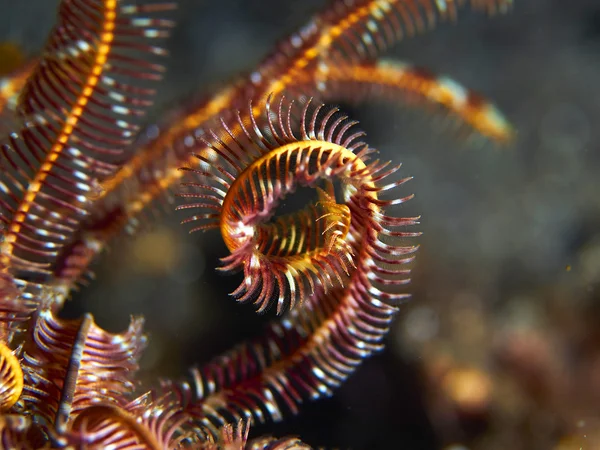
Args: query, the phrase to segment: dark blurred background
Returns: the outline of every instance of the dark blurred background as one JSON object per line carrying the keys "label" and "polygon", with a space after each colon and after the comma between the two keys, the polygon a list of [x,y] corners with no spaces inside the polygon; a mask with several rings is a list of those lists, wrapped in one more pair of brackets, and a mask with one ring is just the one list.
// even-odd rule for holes
{"label": "dark blurred background", "polygon": [[[333,398],[306,405],[300,414],[280,424],[255,427],[251,434],[298,435],[313,446],[361,449],[558,449],[600,449],[600,149],[600,3],[596,0],[517,0],[513,13],[491,19],[465,10],[457,25],[447,24],[428,34],[401,43],[386,57],[408,61],[448,76],[488,97],[502,110],[518,131],[517,143],[504,149],[455,138],[436,118],[383,104],[349,109],[368,134],[369,143],[380,149],[384,157],[403,162],[403,174],[415,176],[406,188],[417,195],[405,208],[406,214],[421,214],[423,236],[411,288],[413,299],[400,313],[383,352],[367,361]],[[237,285],[214,270],[226,252],[216,232],[191,235],[177,223],[184,217],[175,213],[158,220],[152,230],[115,243],[96,266],[97,278],[67,306],[69,316],[91,310],[99,325],[115,332],[125,328],[130,314],[144,314],[151,340],[142,362],[144,380],[185,375],[186,367],[209,360],[243,338],[258,334],[265,319],[256,317],[251,307],[237,305],[227,294]],[[167,109],[184,106],[189,93],[207,94],[236,75],[251,70],[278,40],[304,23],[326,2],[314,0],[224,0],[220,1],[179,0],[178,26],[169,42],[171,57],[154,118]],[[27,54],[36,54],[52,25],[57,0],[0,1],[0,39],[20,44]]]}

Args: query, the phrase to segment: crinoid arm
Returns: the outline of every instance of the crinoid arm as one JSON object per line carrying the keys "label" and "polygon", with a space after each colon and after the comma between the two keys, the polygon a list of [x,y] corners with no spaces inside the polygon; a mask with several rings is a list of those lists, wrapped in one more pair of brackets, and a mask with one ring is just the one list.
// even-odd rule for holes
{"label": "crinoid arm", "polygon": [[163,76],[164,68],[150,60],[164,56],[165,51],[159,46],[174,23],[160,17],[164,10],[172,8],[174,3],[155,3],[140,4],[111,0],[63,0],[60,4],[57,23],[48,40],[44,51],[21,90],[15,110],[20,124],[19,128],[9,134],[0,147],[0,223],[5,229],[0,255],[0,260],[22,285],[49,283],[52,277],[52,267],[62,247],[68,243],[81,220],[89,213],[92,201],[90,194],[96,182],[112,175],[124,158],[123,152],[133,142],[141,118],[152,102],[155,82]]}
{"label": "crinoid arm", "polygon": [[79,320],[63,320],[55,317],[50,309],[42,309],[36,313],[35,322],[29,331],[30,337],[23,346],[22,365],[25,378],[25,386],[22,398],[25,410],[36,415],[49,429],[53,429],[59,434],[65,432],[72,421],[76,419],[80,412],[91,405],[104,404],[123,406],[129,403],[129,396],[136,386],[134,378],[138,365],[138,359],[146,343],[146,339],[142,332],[143,319],[132,319],[128,330],[122,334],[111,334],[98,327],[90,314]]}
{"label": "crinoid arm", "polygon": [[319,16],[318,23],[326,31],[320,36],[321,60],[337,62],[358,62],[375,59],[398,41],[433,29],[438,22],[457,20],[459,9],[468,4],[475,10],[491,14],[507,12],[513,6],[513,0],[352,0],[335,2],[335,6]]}
{"label": "crinoid arm", "polygon": [[[257,422],[280,420],[288,413],[296,413],[303,401],[328,395],[350,375],[366,357],[379,350],[399,305],[407,296],[401,286],[407,283],[408,266],[417,247],[411,242],[419,233],[405,229],[417,223],[418,217],[397,217],[393,212],[412,195],[398,195],[399,189],[408,179],[394,177],[398,169],[373,158],[376,151],[362,141],[364,134],[356,128],[356,124],[337,110],[310,101],[302,105],[283,98],[272,98],[258,115],[252,105],[238,113],[235,123],[244,133],[230,134],[232,126],[224,121],[221,129],[208,132],[205,143],[207,150],[197,155],[197,166],[184,168],[188,175],[182,195],[186,202],[179,208],[192,214],[186,221],[199,230],[219,229],[231,253],[223,262],[227,270],[240,269],[244,275],[243,283],[233,294],[241,301],[252,301],[260,312],[274,306],[283,317],[270,325],[261,337],[244,344],[205,366],[192,370],[192,382],[165,381],[153,394],[158,398],[168,398],[216,436],[220,425],[244,418]],[[291,214],[275,218],[277,204],[300,186],[317,189],[318,197],[314,205]]]}
{"label": "crinoid arm", "polygon": [[[228,125],[223,122],[224,131],[210,133],[206,140],[207,150],[198,155],[198,168],[184,168],[199,179],[185,184],[190,192],[181,194],[189,202],[177,208],[198,212],[183,222],[194,222],[194,230],[218,227],[231,254],[223,260],[225,270],[244,269],[244,281],[233,294],[242,301],[253,300],[260,311],[265,311],[276,298],[278,312],[303,301],[319,285],[326,289],[337,283],[343,287],[355,258],[360,259],[357,246],[367,237],[366,247],[380,248],[379,236],[387,233],[386,215],[380,218],[382,208],[406,201],[409,197],[390,200],[380,200],[377,193],[403,184],[408,178],[398,180],[383,190],[376,183],[394,171],[384,171],[385,164],[369,160],[374,150],[359,139],[364,135],[354,127],[356,123],[332,109],[308,103],[299,111],[282,96],[274,111],[269,101],[260,117],[255,117],[253,107],[237,116],[237,125],[244,131],[241,136],[234,135]],[[336,179],[340,182],[342,203],[338,204],[330,197],[317,203],[323,211],[303,211],[265,225],[265,220],[272,216],[278,203],[299,186],[316,187],[321,181]],[[375,220],[373,236],[362,228],[366,220]],[[415,221],[411,218],[397,224],[409,225]],[[294,125],[294,117],[299,115],[299,122]],[[337,239],[328,238],[333,231]]]}
{"label": "crinoid arm", "polygon": [[385,100],[404,107],[419,107],[434,115],[445,114],[451,119],[455,119],[466,126],[460,128],[468,133],[475,132],[489,140],[501,144],[507,144],[514,139],[515,132],[510,124],[497,107],[483,97],[445,76],[436,76],[429,71],[404,63],[393,61],[379,61],[371,64],[341,65],[329,65],[321,67],[320,81],[317,85],[319,97],[329,102],[359,103]]}

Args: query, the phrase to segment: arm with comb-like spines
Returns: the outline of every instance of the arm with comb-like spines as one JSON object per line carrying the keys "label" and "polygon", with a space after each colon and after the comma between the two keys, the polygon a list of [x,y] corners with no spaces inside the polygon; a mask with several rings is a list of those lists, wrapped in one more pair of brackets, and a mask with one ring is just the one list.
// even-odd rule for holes
{"label": "arm with comb-like spines", "polygon": [[0,187],[4,193],[0,200],[0,222],[4,229],[0,253],[0,261],[17,282],[26,288],[53,284],[53,266],[91,208],[90,194],[95,183],[110,176],[118,169],[122,152],[131,145],[138,129],[141,118],[152,103],[155,83],[163,76],[164,68],[150,60],[165,55],[165,50],[160,45],[174,23],[160,17],[165,11],[173,8],[174,3],[158,2],[137,5],[126,1],[106,0],[63,0],[60,4],[57,23],[49,37],[42,55],[35,65],[20,93],[15,109],[19,129],[8,134],[0,149]]}
{"label": "arm with comb-like spines", "polygon": [[[260,312],[276,306],[278,314],[290,311],[267,328],[261,337],[242,345],[198,369],[192,369],[192,382],[165,382],[153,393],[159,400],[167,398],[170,407],[179,408],[215,435],[220,425],[241,419],[250,419],[254,422],[278,421],[290,413],[297,413],[302,402],[329,395],[370,355],[383,347],[382,341],[400,304],[407,296],[401,287],[406,284],[409,264],[417,247],[409,241],[419,234],[405,229],[418,222],[414,217],[396,217],[395,208],[412,196],[398,196],[396,189],[409,179],[393,177],[396,170],[373,158],[374,150],[362,141],[363,133],[355,129],[356,123],[332,109],[310,102],[303,106],[282,98],[269,100],[261,114],[255,116],[253,105],[236,115],[241,134],[233,134],[231,126],[223,122],[221,130],[209,131],[205,139],[208,150],[199,155],[196,165],[186,168],[188,181],[183,205],[195,230],[219,229],[231,253],[223,262],[226,270],[237,268],[245,274],[242,283],[233,295],[243,302],[253,302]],[[279,202],[299,186],[316,188],[333,180],[341,184],[341,199],[320,193],[325,213],[347,245],[339,248],[323,240],[311,240],[316,230],[305,221],[306,209],[294,213],[298,218],[284,218],[295,225],[284,230],[275,222],[264,224]],[[286,244],[277,244],[286,237]]]}
{"label": "arm with comb-like spines", "polygon": [[[168,198],[181,181],[182,173],[177,169],[194,163],[194,154],[207,150],[201,140],[206,130],[221,116],[231,120],[231,111],[243,107],[247,101],[254,100],[254,107],[260,109],[270,94],[285,93],[293,97],[313,98],[325,101],[342,101],[365,97],[365,93],[375,95],[382,89],[400,97],[417,96],[424,103],[437,104],[463,120],[484,136],[502,142],[510,138],[511,128],[491,104],[461,88],[458,84],[443,78],[434,78],[422,71],[410,70],[403,66],[358,62],[384,50],[383,46],[359,54],[342,56],[338,49],[362,27],[369,31],[370,40],[386,42],[387,47],[404,36],[429,29],[439,20],[455,20],[459,7],[453,2],[447,2],[447,8],[441,12],[441,3],[426,1],[373,2],[359,1],[352,3],[336,1],[323,13],[317,15],[300,30],[280,42],[273,53],[267,56],[253,73],[203,102],[191,112],[175,116],[171,123],[160,127],[159,136],[141,147],[137,154],[114,175],[99,186],[99,195],[89,219],[79,230],[77,239],[60,257],[53,276],[68,291],[82,278],[90,261],[121,230],[136,227],[144,213],[162,199]],[[504,9],[511,3],[507,0],[472,1],[474,7],[491,12]]]}

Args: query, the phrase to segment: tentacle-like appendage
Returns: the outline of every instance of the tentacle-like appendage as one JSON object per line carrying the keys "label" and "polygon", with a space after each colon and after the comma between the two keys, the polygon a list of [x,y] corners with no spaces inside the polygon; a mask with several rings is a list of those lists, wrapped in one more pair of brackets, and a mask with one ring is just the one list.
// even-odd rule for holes
{"label": "tentacle-like appendage", "polygon": [[[301,402],[329,394],[346,379],[367,356],[380,349],[398,305],[407,295],[399,287],[407,282],[407,264],[412,261],[416,246],[405,242],[419,234],[403,229],[418,222],[416,217],[397,217],[390,212],[412,196],[398,196],[397,188],[409,178],[388,180],[398,170],[372,159],[373,149],[361,140],[363,133],[356,130],[356,123],[334,110],[309,102],[302,106],[283,99],[269,101],[261,115],[254,115],[254,108],[238,113],[238,124],[244,131],[242,135],[232,135],[224,122],[222,129],[207,133],[207,151],[198,156],[197,166],[184,168],[191,176],[182,195],[187,201],[181,208],[195,212],[188,220],[199,230],[219,228],[231,255],[223,259],[227,269],[240,268],[245,279],[234,295],[242,301],[255,301],[260,312],[276,304],[278,312],[289,311],[282,320],[270,326],[263,337],[245,344],[202,368],[193,370],[193,383],[164,382],[156,394],[171,393],[186,412],[215,434],[220,425],[245,417],[261,423],[267,419],[280,420],[286,412],[296,413]],[[314,187],[320,195],[314,205],[290,215],[276,217],[278,203],[300,186]]]}
{"label": "tentacle-like appendage", "polygon": [[[225,114],[227,108],[233,104],[236,89],[227,89],[220,94],[204,103],[191,114],[168,121],[172,126],[162,126],[158,137],[146,141],[131,159],[112,177],[101,183],[95,185],[97,191],[93,208],[90,214],[76,231],[76,236],[68,246],[63,247],[52,271],[57,284],[64,287],[65,295],[79,283],[87,272],[90,263],[107,245],[114,238],[125,231],[131,233],[139,229],[141,223],[150,223],[158,204],[166,206],[165,210],[172,210],[172,189],[181,180],[183,173],[177,169],[188,162],[191,151],[197,143],[197,136],[202,136],[203,130],[197,126],[208,124],[218,114]],[[154,127],[149,127],[148,134],[153,133]]]}
{"label": "tentacle-like appendage", "polygon": [[[105,214],[114,212],[117,208],[121,209],[122,220],[133,226],[140,213],[147,209],[162,194],[168,193],[169,188],[181,179],[182,174],[176,169],[188,160],[190,149],[195,147],[197,138],[203,134],[202,128],[208,124],[215,118],[224,114],[227,109],[234,105],[239,92],[238,88],[234,86],[226,89],[202,103],[189,114],[177,114],[165,124],[156,126],[158,136],[144,144],[143,148],[112,177],[100,185],[98,209],[88,222],[93,229],[93,222],[101,222]],[[131,194],[137,193],[138,197]]]}
{"label": "tentacle-like appendage", "polygon": [[113,174],[123,157],[121,153],[133,142],[142,116],[152,103],[155,82],[163,76],[164,68],[150,60],[165,55],[164,49],[156,45],[166,37],[173,23],[156,16],[173,7],[173,3],[130,4],[126,1],[108,0],[63,0],[60,4],[58,21],[47,42],[44,52],[22,88],[15,109],[20,125],[18,130],[9,134],[0,147],[0,223],[7,228],[0,249],[0,260],[22,285],[49,284],[53,278],[52,267],[64,245],[68,243],[91,207],[91,194],[95,183]]}
{"label": "tentacle-like appendage", "polygon": [[382,61],[372,64],[343,65],[325,64],[320,65],[321,79],[318,85],[321,97],[326,101],[358,102],[380,100],[405,103],[410,106],[414,104],[425,107],[438,105],[448,114],[458,119],[486,138],[504,145],[514,139],[514,130],[499,110],[490,102],[451,79],[443,76],[435,76],[428,71],[400,62]]}
{"label": "tentacle-like appendage", "polygon": [[[378,217],[381,207],[392,203],[377,199],[377,184],[371,180],[378,169],[378,162],[369,162],[369,155],[374,151],[359,139],[363,134],[354,130],[353,123],[333,110],[325,111],[322,106],[306,107],[301,115],[299,129],[293,130],[294,107],[282,99],[274,112],[268,102],[263,118],[256,118],[252,109],[246,117],[238,116],[238,124],[244,131],[242,138],[229,133],[227,127],[219,133],[211,132],[213,140],[205,140],[209,150],[198,156],[200,168],[186,168],[201,180],[187,183],[191,192],[182,194],[189,201],[178,209],[193,209],[199,211],[184,222],[195,222],[195,230],[218,226],[231,255],[223,259],[226,270],[244,269],[244,282],[233,294],[242,301],[254,300],[260,312],[266,310],[276,297],[278,313],[300,302],[313,291],[316,283],[328,288],[337,281],[343,286],[356,252],[354,247],[361,237],[351,219],[353,207],[360,208],[354,213],[367,211],[369,217]],[[289,218],[281,218],[265,226],[265,220],[272,216],[280,200],[300,186],[316,187],[321,181],[338,179],[344,204],[338,205],[331,197],[320,190],[322,212],[300,212]],[[282,223],[294,225],[284,230]]]}
{"label": "tentacle-like appendage", "polygon": [[513,0],[351,0],[335,2],[335,6],[321,15],[319,22],[323,30],[319,42],[321,55],[325,55],[325,61],[338,63],[345,62],[357,63],[375,59],[398,41],[432,29],[441,21],[456,21],[459,8],[468,3],[475,9],[489,14],[504,13],[512,7]]}
{"label": "tentacle-like appendage", "polygon": [[133,404],[120,406],[105,404],[106,405],[91,406],[81,411],[68,430],[57,438],[64,447],[85,449],[92,448],[98,448],[154,450],[188,448],[178,444],[189,437],[180,428],[185,419],[177,416],[175,411],[160,409]]}
{"label": "tentacle-like appendage", "polygon": [[[23,89],[28,83],[30,76],[38,69],[40,61],[35,58],[30,58],[23,62],[24,58],[21,54],[21,63],[6,73],[0,74],[0,121],[17,112],[19,104],[27,100],[22,94]],[[44,60],[46,64],[52,63],[62,67],[67,72],[69,67],[85,64],[85,59],[93,55],[94,46],[86,44],[85,40],[70,31],[58,27],[55,31],[57,37],[54,41],[54,45],[51,51],[45,51]],[[33,118],[28,116],[21,111],[20,117],[22,121]],[[1,48],[0,56],[4,56]],[[0,136],[2,129],[0,125]]]}
{"label": "tentacle-like appendage", "polygon": [[[320,64],[360,63],[374,60],[398,41],[432,29],[441,21],[456,21],[460,8],[469,3],[473,9],[491,14],[507,12],[512,6],[514,0],[349,0],[335,0],[330,7],[314,17],[303,27],[288,38],[280,42],[273,53],[268,56],[251,76],[252,84],[264,94],[272,93],[281,94],[297,86],[296,79],[304,74],[314,74]],[[255,94],[255,99],[261,97]]]}
{"label": "tentacle-like appendage", "polygon": [[26,410],[44,420],[46,425],[61,434],[82,410],[92,405],[101,403],[122,406],[129,403],[128,396],[135,387],[134,376],[138,366],[138,359],[145,345],[146,339],[142,332],[143,319],[133,319],[127,331],[122,334],[110,334],[95,325],[91,316],[87,315],[81,320],[59,320],[49,309],[42,309],[37,314],[36,320],[29,332],[30,336],[24,346],[22,366],[25,378],[25,388],[22,396]]}

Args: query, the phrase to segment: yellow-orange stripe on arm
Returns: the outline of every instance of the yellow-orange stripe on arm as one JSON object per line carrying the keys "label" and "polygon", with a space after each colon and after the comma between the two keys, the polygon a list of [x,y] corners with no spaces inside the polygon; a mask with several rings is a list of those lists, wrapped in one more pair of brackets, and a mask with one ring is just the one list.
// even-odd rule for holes
{"label": "yellow-orange stripe on arm", "polygon": [[328,101],[355,101],[383,99],[390,101],[415,98],[427,104],[437,104],[466,123],[479,133],[491,140],[503,144],[510,142],[514,137],[514,129],[500,111],[490,102],[451,79],[443,76],[436,76],[425,70],[401,63],[384,61],[379,63],[347,66],[331,65],[324,66],[319,87],[321,97]]}
{"label": "yellow-orange stripe on arm", "polygon": [[108,243],[125,230],[136,228],[140,215],[151,208],[152,204],[168,193],[172,187],[177,185],[183,175],[177,163],[188,158],[187,153],[182,154],[190,140],[195,140],[194,131],[207,122],[221,114],[230,106],[237,94],[237,89],[234,85],[225,89],[189,113],[177,115],[163,132],[140,147],[134,156],[117,171],[115,175],[96,185],[95,203],[90,215],[79,227],[72,245],[65,247],[59,256],[53,272],[56,282],[67,295],[82,280],[88,269],[90,262],[103,251]]}
{"label": "yellow-orange stripe on arm", "polygon": [[[130,187],[124,186],[130,181],[139,178],[139,172],[144,170],[158,159],[165,160],[165,153],[175,152],[174,145],[187,137],[193,138],[193,132],[207,122],[216,117],[230,106],[237,92],[236,87],[229,87],[220,92],[211,99],[190,113],[175,121],[172,126],[166,128],[158,137],[139,149],[134,157],[120,168],[115,175],[101,184],[98,201],[113,195],[119,195],[126,208],[133,215],[138,213],[156,198],[156,195],[173,185],[182,175],[177,166],[169,167],[163,167],[161,174],[152,185],[148,185],[149,191],[139,190],[139,198],[128,198],[126,191],[131,191]],[[158,193],[154,193],[155,188],[161,191]],[[176,155],[171,159],[177,159]]]}
{"label": "yellow-orange stripe on arm", "polygon": [[0,260],[3,264],[8,265],[13,252],[14,244],[30,209],[61,152],[65,149],[69,139],[78,123],[102,73],[103,67],[107,60],[107,56],[111,48],[111,43],[114,37],[113,31],[115,26],[116,10],[117,4],[116,0],[107,0],[104,5],[104,18],[103,29],[100,35],[101,43],[98,48],[91,71],[81,92],[74,105],[65,118],[63,127],[34,178],[29,185],[15,215],[10,224],[1,247]]}
{"label": "yellow-orange stripe on arm", "polygon": [[22,88],[13,111],[18,125],[0,144],[0,224],[4,230],[0,254],[0,263],[19,285],[26,287],[28,299],[36,297],[34,290],[54,285],[53,275],[61,250],[72,245],[76,230],[90,212],[95,188],[102,180],[112,175],[123,161],[123,151],[131,145],[139,129],[139,122],[152,102],[155,91],[152,86],[163,76],[164,67],[152,61],[165,55],[165,50],[155,43],[166,38],[174,22],[154,15],[174,8],[173,2],[128,5],[126,1],[110,0],[63,0],[60,4],[57,22],[47,41],[42,54]]}

